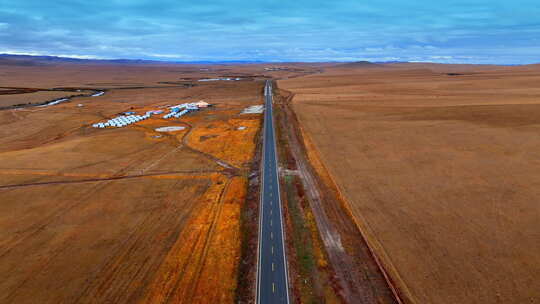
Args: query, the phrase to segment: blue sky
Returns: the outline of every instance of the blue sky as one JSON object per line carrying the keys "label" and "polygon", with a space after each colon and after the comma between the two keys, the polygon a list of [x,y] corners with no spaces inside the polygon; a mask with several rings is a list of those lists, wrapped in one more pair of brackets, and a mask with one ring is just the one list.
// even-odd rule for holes
{"label": "blue sky", "polygon": [[514,64],[540,62],[540,0],[501,1],[497,0],[379,0],[375,1],[347,0],[280,0],[230,0],[226,1],[184,0],[0,0],[0,53],[56,55],[84,58],[117,58],[185,61],[212,60],[317,61],[353,61],[360,60],[383,61],[417,61]]}

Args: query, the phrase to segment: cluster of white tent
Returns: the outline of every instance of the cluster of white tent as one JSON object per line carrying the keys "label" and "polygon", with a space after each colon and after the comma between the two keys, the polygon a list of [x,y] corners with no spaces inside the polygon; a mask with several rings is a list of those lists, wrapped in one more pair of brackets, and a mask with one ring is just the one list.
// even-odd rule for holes
{"label": "cluster of white tent", "polygon": [[184,115],[188,113],[190,111],[186,109],[178,112],[171,112],[163,116],[164,119],[167,119],[172,117],[179,118]]}
{"label": "cluster of white tent", "polygon": [[[200,102],[196,103],[185,103],[170,107],[169,108],[170,112],[163,116],[164,120],[172,117],[179,118],[184,115],[192,111],[198,110],[200,106],[201,108]],[[209,104],[203,102],[206,106]]]}
{"label": "cluster of white tent", "polygon": [[119,116],[109,120],[107,122],[103,123],[99,123],[93,124],[94,129],[95,128],[116,127],[124,127],[133,123],[143,120],[147,119],[151,116],[148,113],[144,115],[135,115]]}
{"label": "cluster of white tent", "polygon": [[[103,123],[102,122],[91,125],[95,128],[118,127],[123,127],[139,121],[144,120],[149,118],[153,115],[157,115],[163,113],[163,110],[156,110],[154,111],[148,111],[143,115],[131,115],[136,113],[134,112],[129,112],[123,113],[126,115],[119,116],[109,120]],[[201,100],[197,102],[193,103],[185,103],[174,106],[168,108],[170,112],[163,116],[164,120],[172,117],[179,118],[184,115],[192,111],[196,111],[200,108],[205,108],[211,106],[210,104]]]}

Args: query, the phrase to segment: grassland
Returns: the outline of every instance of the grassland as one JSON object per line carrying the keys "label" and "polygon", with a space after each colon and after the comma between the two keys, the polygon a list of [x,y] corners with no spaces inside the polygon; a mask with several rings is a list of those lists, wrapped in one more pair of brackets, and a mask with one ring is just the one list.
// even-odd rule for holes
{"label": "grassland", "polygon": [[[240,115],[243,108],[262,103],[262,83],[253,76],[263,70],[261,66],[206,66],[203,73],[198,66],[111,66],[55,65],[51,66],[7,66],[2,75],[3,85],[21,88],[31,86],[47,89],[57,88],[106,89],[106,94],[99,97],[75,97],[69,102],[47,107],[27,107],[0,111],[0,270],[4,274],[0,286],[0,303],[231,303],[237,298],[238,272],[242,247],[242,214],[247,195],[249,170],[252,165],[261,114]],[[177,119],[163,120],[160,115],[124,128],[95,129],[90,124],[108,119],[125,111],[145,112],[184,102],[197,101],[203,99],[215,106]],[[243,81],[198,83],[196,79],[232,74],[244,76]],[[156,132],[155,127],[184,126],[184,130],[168,133]],[[254,278],[253,270],[243,271]]]}
{"label": "grassland", "polygon": [[390,65],[326,67],[325,73],[280,81],[279,87],[294,93],[293,106],[303,130],[344,196],[358,226],[399,289],[405,303],[534,303],[539,300],[540,248],[536,224],[540,218],[540,209],[537,203],[540,189],[540,164],[536,155],[540,145],[537,134],[540,130],[540,68],[536,66],[512,67],[417,64],[394,64]]}

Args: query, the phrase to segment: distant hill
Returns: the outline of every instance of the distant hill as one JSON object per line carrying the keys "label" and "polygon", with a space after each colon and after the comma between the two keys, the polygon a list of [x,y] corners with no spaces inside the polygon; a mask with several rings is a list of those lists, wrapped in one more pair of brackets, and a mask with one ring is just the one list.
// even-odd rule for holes
{"label": "distant hill", "polygon": [[352,62],[341,64],[336,65],[336,67],[352,68],[367,67],[382,67],[382,65],[377,63],[373,63],[368,61],[359,61],[355,62]]}
{"label": "distant hill", "polygon": [[3,65],[26,66],[54,65],[59,64],[152,64],[159,63],[158,61],[140,60],[126,60],[122,59],[118,60],[108,60],[86,59],[70,58],[66,57],[48,56],[15,55],[9,54],[0,54],[0,64]]}
{"label": "distant hill", "polygon": [[23,66],[32,66],[41,65],[37,63],[37,61],[25,58],[16,58],[9,55],[0,54],[0,65],[4,65]]}
{"label": "distant hill", "polygon": [[104,60],[96,59],[83,59],[63,57],[53,56],[38,56],[24,55],[0,54],[0,65],[25,66],[55,65],[64,64],[85,64],[124,65],[148,65],[171,64],[249,64],[262,63],[262,61],[240,61],[242,60],[234,61],[184,61],[186,62],[172,61],[144,60],[138,59],[102,59]]}

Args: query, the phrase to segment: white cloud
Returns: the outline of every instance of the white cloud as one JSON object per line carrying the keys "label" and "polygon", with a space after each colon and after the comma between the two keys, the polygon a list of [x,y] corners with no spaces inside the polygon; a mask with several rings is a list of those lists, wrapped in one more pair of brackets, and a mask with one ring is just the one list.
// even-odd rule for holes
{"label": "white cloud", "polygon": [[170,54],[152,53],[145,53],[144,55],[151,57],[159,58],[174,59],[191,59],[191,57],[179,54]]}
{"label": "white cloud", "polygon": [[27,51],[8,50],[4,49],[0,49],[0,54],[15,55],[39,56],[49,56],[60,57],[78,59],[111,59],[99,56],[91,55],[69,54],[58,54],[41,52]]}
{"label": "white cloud", "polygon": [[429,56],[430,59],[440,60],[438,59],[448,60],[453,59],[453,56]]}
{"label": "white cloud", "polygon": [[80,59],[109,59],[111,58],[100,57],[102,56],[86,55],[68,54],[57,54],[53,55],[49,55],[49,56],[53,56],[69,58]]}

